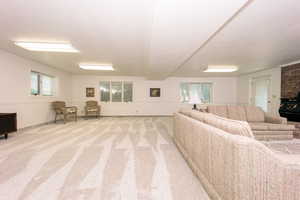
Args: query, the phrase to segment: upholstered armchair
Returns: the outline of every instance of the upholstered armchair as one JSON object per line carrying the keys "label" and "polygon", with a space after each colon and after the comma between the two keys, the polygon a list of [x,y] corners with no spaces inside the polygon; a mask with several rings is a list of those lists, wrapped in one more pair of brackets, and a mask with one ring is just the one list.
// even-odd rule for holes
{"label": "upholstered armchair", "polygon": [[58,116],[62,116],[64,121],[65,124],[69,118],[71,117],[75,119],[76,122],[77,120],[77,107],[73,106],[69,107],[66,107],[66,103],[62,101],[56,101],[52,103],[52,106],[55,112],[55,124]]}
{"label": "upholstered armchair", "polygon": [[86,118],[88,116],[94,116],[99,117],[100,115],[101,108],[97,101],[87,101],[86,103],[85,110],[85,114]]}

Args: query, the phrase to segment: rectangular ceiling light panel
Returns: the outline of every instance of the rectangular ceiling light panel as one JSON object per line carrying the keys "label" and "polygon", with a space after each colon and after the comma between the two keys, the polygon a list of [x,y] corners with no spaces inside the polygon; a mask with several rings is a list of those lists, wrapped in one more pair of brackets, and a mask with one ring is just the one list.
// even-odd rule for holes
{"label": "rectangular ceiling light panel", "polygon": [[203,71],[206,72],[233,72],[238,70],[238,67],[236,66],[230,65],[218,66],[220,65],[216,65],[214,66],[209,66]]}
{"label": "rectangular ceiling light panel", "polygon": [[16,45],[21,47],[27,50],[33,51],[37,51],[54,52],[67,52],[74,53],[79,52],[78,50],[74,48],[71,44],[67,43],[52,43],[34,42],[15,42]]}
{"label": "rectangular ceiling light panel", "polygon": [[112,65],[79,65],[80,68],[86,70],[95,70],[110,71],[114,71],[114,69]]}

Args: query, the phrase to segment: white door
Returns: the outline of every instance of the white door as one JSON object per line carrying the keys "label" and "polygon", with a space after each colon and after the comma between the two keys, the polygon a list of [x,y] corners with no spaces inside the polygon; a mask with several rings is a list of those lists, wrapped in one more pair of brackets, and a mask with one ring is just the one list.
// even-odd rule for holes
{"label": "white door", "polygon": [[251,103],[256,106],[260,107],[266,112],[270,111],[271,106],[270,95],[270,77],[263,77],[259,78],[254,78],[252,81],[252,88]]}

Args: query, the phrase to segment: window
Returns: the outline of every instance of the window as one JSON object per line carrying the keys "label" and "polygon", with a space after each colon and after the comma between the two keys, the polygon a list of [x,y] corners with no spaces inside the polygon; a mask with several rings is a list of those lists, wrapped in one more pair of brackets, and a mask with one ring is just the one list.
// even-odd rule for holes
{"label": "window", "polygon": [[181,83],[180,86],[181,102],[190,103],[212,103],[212,83]]}
{"label": "window", "polygon": [[122,102],[122,82],[111,82],[111,86],[112,90],[111,88],[112,98],[112,102]]}
{"label": "window", "polygon": [[31,94],[34,95],[52,96],[53,96],[53,86],[54,82],[53,79],[55,79],[51,76],[47,75],[37,72],[32,71],[31,74]]}
{"label": "window", "polygon": [[40,91],[39,88],[40,90],[39,83],[39,74],[35,72],[31,72],[31,94],[34,95],[39,95]]}
{"label": "window", "polygon": [[40,75],[41,85],[41,89],[42,95],[47,96],[52,96],[53,94],[53,78],[49,76],[45,75],[40,74],[42,75]]}
{"label": "window", "polygon": [[123,85],[124,83],[123,96],[123,101],[126,102],[132,102],[133,96],[133,84],[130,82],[124,82]]}
{"label": "window", "polygon": [[101,81],[100,84],[100,101],[105,102],[132,102],[133,96],[133,85],[131,82],[113,81]]}
{"label": "window", "polygon": [[100,82],[100,100],[104,102],[109,102],[110,100],[110,82]]}

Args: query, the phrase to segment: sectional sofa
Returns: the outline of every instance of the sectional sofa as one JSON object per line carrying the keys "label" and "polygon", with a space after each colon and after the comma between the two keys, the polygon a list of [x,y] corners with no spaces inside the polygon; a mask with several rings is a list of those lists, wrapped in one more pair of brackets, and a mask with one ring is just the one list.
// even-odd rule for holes
{"label": "sectional sofa", "polygon": [[286,119],[279,116],[273,116],[264,112],[261,108],[253,106],[246,106],[224,105],[208,105],[207,108],[207,112],[223,117],[235,120],[246,121],[248,122],[251,128],[256,139],[261,140],[270,140],[293,139],[293,132],[295,128],[293,125],[288,125]]}
{"label": "sectional sofa", "polygon": [[278,154],[276,154],[259,141],[255,140],[252,130],[247,122],[240,121],[223,118],[210,113],[203,113],[196,111],[184,111],[180,113],[175,113],[174,120],[174,141],[195,173],[199,178],[212,200],[300,200],[300,159],[289,159],[288,154],[284,159]]}

